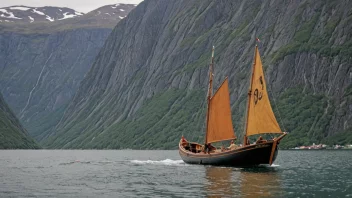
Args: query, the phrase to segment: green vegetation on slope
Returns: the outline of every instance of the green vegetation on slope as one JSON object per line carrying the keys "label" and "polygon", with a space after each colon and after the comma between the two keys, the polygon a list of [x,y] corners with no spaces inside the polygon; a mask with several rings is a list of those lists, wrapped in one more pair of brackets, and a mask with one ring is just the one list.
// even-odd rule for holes
{"label": "green vegetation on slope", "polygon": [[[96,149],[124,149],[128,148],[135,149],[176,149],[180,138],[182,134],[186,137],[195,141],[201,141],[204,137],[204,132],[201,130],[204,124],[205,108],[205,98],[204,91],[196,90],[186,90],[171,89],[155,95],[146,101],[143,105],[135,114],[134,118],[128,118],[112,125],[100,134],[96,131],[92,133],[87,133],[84,128],[76,129],[71,128],[71,132],[65,136],[61,136],[57,142],[57,137],[50,137],[46,145],[55,149],[58,142],[68,142],[68,140],[73,140],[81,143],[73,146],[68,144],[66,146],[71,148]],[[74,133],[82,133],[79,137],[75,139],[78,135]],[[54,141],[56,144],[52,144]]]}
{"label": "green vegetation on slope", "polygon": [[53,112],[48,115],[43,111],[39,113],[38,118],[38,122],[33,122],[25,123],[24,126],[28,131],[32,131],[34,132],[30,135],[34,138],[39,141],[43,140],[57,123],[59,123],[60,119],[61,119],[65,109],[68,105],[63,105],[63,106],[59,108]]}
{"label": "green vegetation on slope", "polygon": [[[331,112],[332,108],[331,103],[329,106],[329,100],[325,96],[318,94],[314,94],[308,91],[303,92],[301,87],[288,89],[282,93],[280,97],[277,105],[283,120],[280,124],[282,129],[290,132],[288,136],[284,138],[280,145],[281,148],[292,148],[297,146],[306,145],[310,145],[313,143],[320,143],[325,136],[324,133],[325,129],[328,125],[331,118]],[[278,118],[278,113],[276,113],[276,114]]]}
{"label": "green vegetation on slope", "polygon": [[40,148],[35,142],[35,141],[28,136],[20,125],[18,120],[15,118],[13,113],[12,112],[5,103],[0,94],[0,149],[36,149]]}

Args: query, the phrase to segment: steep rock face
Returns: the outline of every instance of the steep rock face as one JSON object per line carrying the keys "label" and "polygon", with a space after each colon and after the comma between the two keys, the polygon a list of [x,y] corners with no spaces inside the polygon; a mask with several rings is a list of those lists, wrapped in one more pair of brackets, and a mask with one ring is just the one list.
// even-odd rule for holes
{"label": "steep rock face", "polygon": [[260,38],[259,48],[263,59],[269,91],[273,99],[273,105],[282,128],[293,133],[282,144],[288,146],[323,141],[330,136],[344,132],[350,132],[352,119],[351,92],[352,75],[351,66],[351,36],[352,4],[348,1],[337,2],[323,1],[217,1],[178,1],[146,0],[140,4],[122,21],[115,28],[97,57],[93,66],[82,82],[73,100],[69,105],[63,118],[55,129],[54,134],[45,142],[46,146],[54,148],[176,148],[181,133],[194,140],[202,140],[203,131],[205,98],[208,76],[207,76],[211,47],[215,44],[215,87],[218,87],[225,76],[229,76],[233,118],[237,135],[242,136],[245,107],[255,41],[256,36]]}
{"label": "steep rock face", "polygon": [[[54,34],[31,34],[5,33],[0,35],[1,48],[0,59],[2,63],[0,67],[1,72],[0,77],[0,87],[3,91],[5,98],[33,137],[40,139],[39,135],[54,124],[50,122],[57,122],[60,118],[68,102],[73,96],[81,80],[90,67],[92,62],[110,31],[109,29],[80,29],[69,31],[58,32]],[[47,119],[52,112],[56,114],[51,116],[53,120]]]}
{"label": "steep rock face", "polygon": [[[111,28],[121,19],[116,16],[109,19],[97,19],[92,16],[83,16],[73,20],[67,19],[65,23],[61,21],[57,23],[27,24],[12,24],[12,26],[4,26],[0,34],[0,90],[2,90],[5,99],[21,121],[30,134],[39,141],[46,137],[51,128],[56,125],[63,115],[64,110],[76,91],[80,82],[91,66],[95,58],[111,31]],[[89,24],[89,27],[80,27],[93,21],[96,25]],[[123,8],[128,7],[136,7],[133,5],[121,5]],[[69,25],[76,22],[76,29]],[[21,27],[27,27],[25,32],[21,31]],[[99,27],[99,21],[105,26]]]}
{"label": "steep rock face", "polygon": [[0,149],[35,149],[39,148],[39,147],[27,133],[26,131],[21,125],[18,120],[10,109],[5,102],[1,94],[0,95]]}

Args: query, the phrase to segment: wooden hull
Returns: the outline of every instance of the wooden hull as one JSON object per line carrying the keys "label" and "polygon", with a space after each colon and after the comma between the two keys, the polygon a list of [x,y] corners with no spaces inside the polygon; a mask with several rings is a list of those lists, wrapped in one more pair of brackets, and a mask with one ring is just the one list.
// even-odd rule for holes
{"label": "wooden hull", "polygon": [[179,143],[179,153],[182,159],[185,163],[192,164],[214,165],[219,166],[231,166],[235,167],[254,166],[262,164],[270,164],[270,158],[272,151],[274,145],[275,152],[273,156],[272,163],[275,160],[278,153],[277,144],[274,144],[274,141],[268,141],[268,142],[257,144],[249,145],[232,150],[229,151],[219,152],[203,153],[205,152],[194,153],[187,150]]}

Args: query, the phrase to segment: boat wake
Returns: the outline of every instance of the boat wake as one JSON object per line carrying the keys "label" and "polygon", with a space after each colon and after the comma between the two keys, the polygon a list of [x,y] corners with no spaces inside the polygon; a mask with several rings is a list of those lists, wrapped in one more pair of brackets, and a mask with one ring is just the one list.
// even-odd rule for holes
{"label": "boat wake", "polygon": [[65,165],[80,164],[86,164],[101,165],[111,164],[115,162],[106,160],[102,161],[89,161],[73,160],[75,161],[71,161],[58,164],[61,165]]}
{"label": "boat wake", "polygon": [[272,163],[271,167],[279,167],[281,165],[273,164]]}
{"label": "boat wake", "polygon": [[73,161],[61,163],[58,165],[71,165],[77,163],[75,164],[79,163],[84,164],[89,164],[92,162],[88,161],[84,161],[76,160],[74,161]]}
{"label": "boat wake", "polygon": [[182,161],[184,160],[176,160],[166,159],[164,160],[131,160],[130,162],[134,164],[143,165],[147,164],[158,165],[176,166],[183,166],[187,165]]}

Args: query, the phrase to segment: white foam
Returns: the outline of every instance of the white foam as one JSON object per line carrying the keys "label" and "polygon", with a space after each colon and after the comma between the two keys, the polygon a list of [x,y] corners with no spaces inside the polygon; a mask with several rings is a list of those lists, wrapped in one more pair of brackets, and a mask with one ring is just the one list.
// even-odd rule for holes
{"label": "white foam", "polygon": [[272,164],[271,167],[279,167],[281,165]]}
{"label": "white foam", "polygon": [[166,159],[164,160],[132,160],[129,162],[136,164],[144,165],[144,164],[161,165],[174,166],[187,165],[181,160],[176,160]]}
{"label": "white foam", "polygon": [[30,9],[32,8],[24,7],[17,6],[13,7],[10,7],[11,10],[20,10],[25,11]]}

